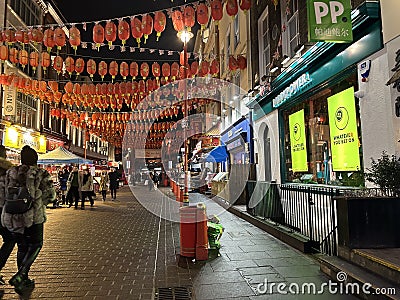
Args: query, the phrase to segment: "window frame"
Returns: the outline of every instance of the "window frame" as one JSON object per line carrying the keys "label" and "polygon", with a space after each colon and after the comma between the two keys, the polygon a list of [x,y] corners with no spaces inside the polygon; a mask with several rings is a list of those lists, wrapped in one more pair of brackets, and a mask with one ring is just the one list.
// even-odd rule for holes
{"label": "window frame", "polygon": [[[267,68],[271,61],[271,47],[269,42],[267,46],[264,45],[265,38],[264,40],[265,35],[268,35],[268,41],[270,41],[269,34],[270,36],[269,15],[269,6],[267,6],[263,12],[258,20],[258,29],[259,53],[259,78],[261,78],[265,75],[267,75]],[[265,19],[267,21],[267,25],[268,25],[266,32],[264,32],[264,27],[263,27]],[[269,58],[268,63],[265,59],[266,57],[265,52],[269,52],[267,57]]]}

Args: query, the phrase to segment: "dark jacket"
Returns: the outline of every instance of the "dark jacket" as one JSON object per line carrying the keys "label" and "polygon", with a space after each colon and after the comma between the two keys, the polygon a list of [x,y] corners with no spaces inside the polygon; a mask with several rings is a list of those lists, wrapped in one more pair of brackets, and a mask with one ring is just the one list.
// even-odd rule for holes
{"label": "dark jacket", "polygon": [[0,207],[1,209],[4,205],[5,199],[5,194],[6,190],[5,189],[6,173],[13,165],[12,163],[4,158],[0,157]]}
{"label": "dark jacket", "polygon": [[67,190],[67,183],[69,176],[69,172],[62,172],[64,173],[60,174],[59,179],[60,185],[60,189],[63,191]]}
{"label": "dark jacket", "polygon": [[115,171],[111,172],[109,174],[110,189],[117,189],[119,185],[119,176],[117,172]]}
{"label": "dark jacket", "polygon": [[45,222],[47,218],[46,215],[46,205],[50,202],[54,201],[56,195],[50,175],[47,171],[36,166],[30,166],[22,165],[20,166],[15,166],[7,171],[5,184],[6,190],[11,187],[19,186],[18,179],[22,174],[26,174],[26,186],[30,194],[34,200],[32,208],[23,214],[12,214],[6,213],[3,209],[1,220],[4,227],[13,232],[23,233],[25,228],[30,227],[35,224],[40,224]]}

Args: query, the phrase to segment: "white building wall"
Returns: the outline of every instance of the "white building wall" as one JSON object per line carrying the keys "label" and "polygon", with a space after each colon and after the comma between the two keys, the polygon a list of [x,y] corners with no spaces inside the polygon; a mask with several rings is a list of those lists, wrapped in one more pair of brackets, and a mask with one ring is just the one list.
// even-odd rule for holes
{"label": "white building wall", "polygon": [[265,163],[264,152],[264,130],[268,125],[270,137],[271,159],[271,170],[272,174],[271,178],[278,183],[281,183],[280,165],[279,144],[279,129],[278,114],[278,110],[276,110],[254,122],[254,148],[255,153],[258,153],[258,162],[256,166],[257,176],[258,181],[265,181],[265,168],[264,161]]}
{"label": "white building wall", "polygon": [[377,159],[381,156],[382,151],[386,151],[390,154],[394,154],[396,146],[395,143],[395,130],[393,125],[394,107],[393,101],[391,95],[390,87],[386,86],[386,82],[390,79],[388,71],[391,67],[388,63],[386,48],[369,57],[371,61],[371,68],[368,82],[362,82],[359,74],[359,90],[364,92],[364,96],[359,101],[360,108],[361,128],[364,163],[364,169],[371,167],[371,158]]}

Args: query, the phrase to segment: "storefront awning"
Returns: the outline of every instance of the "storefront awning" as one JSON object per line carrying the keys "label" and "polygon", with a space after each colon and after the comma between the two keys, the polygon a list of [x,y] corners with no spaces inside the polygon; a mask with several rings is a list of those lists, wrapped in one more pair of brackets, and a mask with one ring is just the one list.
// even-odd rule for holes
{"label": "storefront awning", "polygon": [[228,154],[225,146],[217,146],[205,156],[202,160],[205,162],[214,162],[218,163],[219,162],[223,162],[227,160]]}
{"label": "storefront awning", "polygon": [[59,147],[54,150],[47,153],[39,156],[38,164],[90,164],[94,163],[92,161],[78,156],[70,152],[64,148],[63,147]]}

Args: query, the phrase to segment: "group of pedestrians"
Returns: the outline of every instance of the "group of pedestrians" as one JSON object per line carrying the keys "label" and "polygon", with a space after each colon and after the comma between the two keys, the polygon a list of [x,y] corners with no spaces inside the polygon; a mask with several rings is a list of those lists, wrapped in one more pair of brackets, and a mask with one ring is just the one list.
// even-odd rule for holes
{"label": "group of pedestrians", "polygon": [[[94,190],[94,179],[89,169],[84,167],[80,172],[75,165],[70,172],[67,168],[62,171],[59,174],[60,189],[62,194],[62,204],[71,206],[74,205],[75,209],[78,209],[80,199],[81,201],[81,209],[85,209],[85,203],[87,199],[92,207],[94,206],[94,197],[96,196]],[[119,182],[119,176],[115,169],[111,169],[109,174],[107,171],[102,171],[99,183],[99,192],[101,192],[102,200],[106,201],[107,190],[110,190],[112,200],[115,200]]]}
{"label": "group of pedestrians", "polygon": [[[49,173],[44,169],[37,167],[38,156],[35,150],[28,146],[24,146],[21,152],[21,165],[14,166],[6,160],[6,152],[4,146],[0,146],[0,200],[1,220],[0,233],[3,239],[3,243],[0,249],[0,271],[4,267],[7,260],[11,254],[16,243],[18,247],[17,254],[17,264],[18,270],[16,274],[9,279],[8,283],[14,287],[16,292],[21,294],[25,291],[34,287],[34,281],[29,278],[28,274],[31,267],[38,255],[43,245],[43,234],[44,224],[46,220],[46,205],[55,200],[55,190]],[[31,203],[26,210],[16,213],[10,209],[10,203],[16,204],[20,200]],[[0,284],[5,284],[4,278],[0,275]]]}

